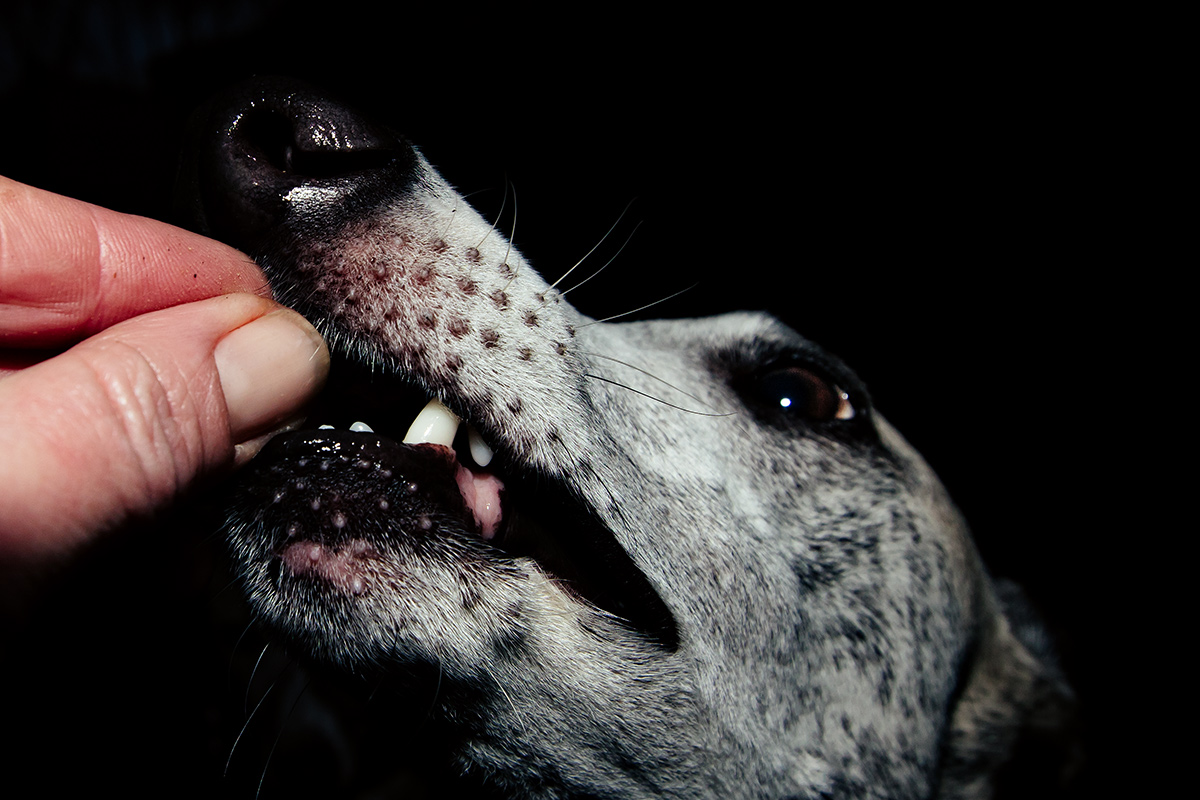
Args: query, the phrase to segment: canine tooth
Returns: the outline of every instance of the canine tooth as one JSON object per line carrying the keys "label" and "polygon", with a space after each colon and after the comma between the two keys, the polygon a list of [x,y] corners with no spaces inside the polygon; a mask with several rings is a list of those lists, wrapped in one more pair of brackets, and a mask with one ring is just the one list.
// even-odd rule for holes
{"label": "canine tooth", "polygon": [[494,455],[494,452],[473,425],[469,425],[467,429],[469,449],[473,460],[481,467],[487,467]]}
{"label": "canine tooth", "polygon": [[365,423],[360,421],[355,421],[350,427],[350,431],[357,432],[367,432],[374,433],[373,429]]}
{"label": "canine tooth", "polygon": [[319,429],[334,429],[334,426],[326,424],[325,425],[321,425],[320,424]]}
{"label": "canine tooth", "polygon": [[405,444],[433,443],[451,447],[461,420],[438,400],[434,397],[417,416],[403,440]]}

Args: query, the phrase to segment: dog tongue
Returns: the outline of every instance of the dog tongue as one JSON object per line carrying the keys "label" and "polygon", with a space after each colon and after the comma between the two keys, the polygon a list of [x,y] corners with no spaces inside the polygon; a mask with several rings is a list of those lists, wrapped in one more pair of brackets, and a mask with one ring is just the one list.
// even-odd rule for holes
{"label": "dog tongue", "polygon": [[458,463],[456,479],[465,504],[471,511],[484,539],[493,539],[501,519],[500,494],[504,484],[490,472],[474,472]]}
{"label": "dog tongue", "polygon": [[490,472],[469,469],[457,460],[457,456],[453,449],[443,445],[426,443],[414,445],[401,445],[421,450],[428,449],[448,459],[456,468],[455,479],[464,504],[471,512],[483,538],[489,540],[494,537],[502,518],[500,498],[500,494],[504,487],[503,482]]}

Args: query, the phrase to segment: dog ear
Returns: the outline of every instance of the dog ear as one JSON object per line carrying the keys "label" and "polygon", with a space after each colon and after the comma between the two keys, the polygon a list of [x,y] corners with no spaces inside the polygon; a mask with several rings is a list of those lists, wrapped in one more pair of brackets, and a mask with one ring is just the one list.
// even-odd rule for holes
{"label": "dog ear", "polygon": [[1023,798],[1058,798],[1066,796],[1083,760],[1076,699],[1059,666],[1047,630],[1021,589],[1009,581],[997,581],[983,600],[983,612],[975,646],[965,659],[945,741],[939,798]]}

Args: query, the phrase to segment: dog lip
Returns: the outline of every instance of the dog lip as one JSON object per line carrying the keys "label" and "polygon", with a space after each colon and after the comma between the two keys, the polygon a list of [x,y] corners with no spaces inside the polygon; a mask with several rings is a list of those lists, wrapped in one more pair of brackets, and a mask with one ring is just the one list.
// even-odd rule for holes
{"label": "dog lip", "polygon": [[[368,557],[362,543],[375,543],[373,552],[386,554],[390,536],[429,536],[428,519],[459,520],[454,524],[437,523],[443,535],[476,537],[501,560],[530,558],[558,587],[578,601],[605,610],[671,652],[680,645],[673,616],[607,526],[566,483],[544,479],[526,480],[506,469],[503,473],[503,493],[494,492],[504,509],[490,542],[485,520],[478,520],[463,480],[486,480],[490,472],[466,469],[451,448],[433,444],[408,445],[379,434],[338,429],[302,429],[276,435],[246,468],[252,471],[239,482],[239,506],[273,534],[269,548],[295,576],[327,583],[339,592],[354,595],[362,590],[354,580],[356,561]],[[322,504],[319,512],[309,504],[318,498]]]}
{"label": "dog lip", "polygon": [[[319,463],[324,472],[336,463],[378,472],[384,480],[404,481],[409,492],[430,492],[432,486],[458,487],[459,501],[454,503],[447,488],[435,493],[435,499],[458,515],[485,539],[493,539],[502,520],[501,505],[502,481],[490,472],[470,469],[460,462],[455,451],[443,445],[430,443],[408,444],[368,431],[322,428],[299,430],[276,435],[259,454],[260,463],[291,464],[302,469],[312,462]],[[462,516],[459,509],[464,506],[468,513]]]}
{"label": "dog lip", "polygon": [[448,448],[426,445],[405,445],[388,437],[365,431],[339,430],[333,428],[305,429],[284,432],[274,437],[263,450],[260,458],[280,457],[301,459],[313,456],[339,457],[348,455],[351,450],[358,449],[378,459],[388,467],[400,465],[404,460],[402,454],[413,452],[437,456],[446,460],[453,460]]}
{"label": "dog lip", "polygon": [[[453,449],[433,444],[403,445],[404,428],[428,402],[430,394],[419,379],[399,370],[369,369],[359,360],[336,359],[327,387],[310,408],[311,427],[277,435],[254,460],[265,472],[249,480],[288,484],[287,465],[309,460],[306,469],[313,481],[325,481],[328,473],[311,474],[312,464],[336,458],[351,453],[365,453],[364,466],[344,476],[346,481],[374,483],[377,492],[390,492],[394,499],[385,513],[369,508],[377,501],[357,487],[347,487],[366,507],[347,511],[352,516],[370,511],[369,526],[380,531],[408,525],[416,535],[424,535],[420,520],[405,510],[410,500],[396,481],[418,484],[421,496],[428,490],[440,494],[422,499],[437,505],[443,497],[451,516],[461,518],[461,535],[478,537],[480,543],[492,546],[498,559],[531,559],[560,589],[577,600],[608,612],[668,650],[676,650],[679,640],[673,616],[606,524],[573,489],[569,479],[554,480],[534,469],[532,476],[521,459],[505,445],[507,437],[480,423],[477,430],[498,448],[488,469],[477,468],[468,437],[475,420],[487,419],[487,414],[464,406],[453,396],[443,398],[451,411],[464,419]],[[335,548],[318,560],[323,569],[308,569],[303,550],[288,551],[294,565],[306,566],[306,573],[321,577],[327,561],[330,569],[340,563],[336,542],[351,539],[355,525],[348,524],[325,543]],[[489,524],[485,508],[487,497],[503,506],[498,520]],[[254,490],[259,508],[273,501],[271,488]],[[277,532],[277,554],[301,536],[284,538]],[[347,430],[355,421],[365,421],[373,432]],[[483,481],[483,500],[474,496],[475,483]],[[489,478],[504,487],[486,486]],[[328,423],[336,427],[319,429],[315,426]],[[302,506],[295,513],[310,514]]]}

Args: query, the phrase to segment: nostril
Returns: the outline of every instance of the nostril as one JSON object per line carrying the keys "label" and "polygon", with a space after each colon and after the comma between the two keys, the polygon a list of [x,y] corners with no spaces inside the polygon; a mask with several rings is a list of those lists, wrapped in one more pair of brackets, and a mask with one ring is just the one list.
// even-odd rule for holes
{"label": "nostril", "polygon": [[280,114],[268,111],[254,111],[245,115],[238,125],[238,133],[242,146],[248,155],[260,157],[277,170],[283,172],[290,172],[294,170],[293,162],[296,146],[292,123]]}

